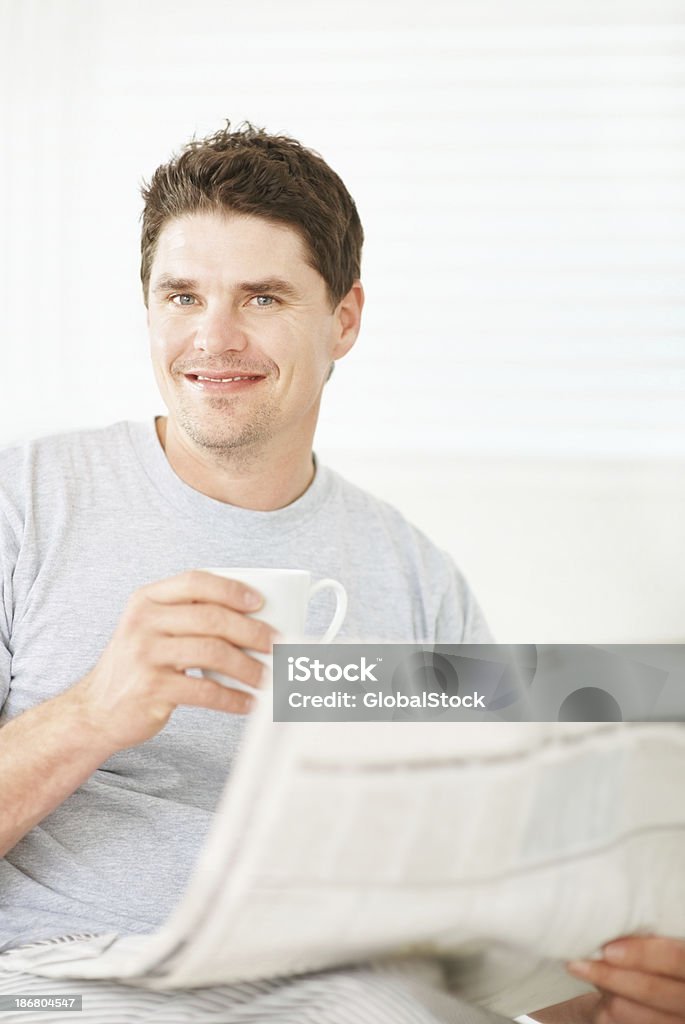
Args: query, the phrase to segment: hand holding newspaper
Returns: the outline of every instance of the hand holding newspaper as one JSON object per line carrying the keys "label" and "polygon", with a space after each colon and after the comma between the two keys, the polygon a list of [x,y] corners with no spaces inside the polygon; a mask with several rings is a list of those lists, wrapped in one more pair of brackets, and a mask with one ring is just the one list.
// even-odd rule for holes
{"label": "hand holding newspaper", "polygon": [[228,781],[186,893],[161,930],[149,936],[104,935],[76,942],[19,949],[4,954],[6,967],[51,977],[120,979],[132,985],[162,989],[201,986],[310,971],[369,959],[426,952],[455,958],[457,984],[462,995],[511,1015],[529,1009],[541,985],[526,989],[528,979],[539,979],[541,965],[590,955],[606,940],[639,930],[685,935],[685,797],[685,727],[679,724],[409,723],[272,723],[270,701],[264,700],[254,717],[234,773]]}

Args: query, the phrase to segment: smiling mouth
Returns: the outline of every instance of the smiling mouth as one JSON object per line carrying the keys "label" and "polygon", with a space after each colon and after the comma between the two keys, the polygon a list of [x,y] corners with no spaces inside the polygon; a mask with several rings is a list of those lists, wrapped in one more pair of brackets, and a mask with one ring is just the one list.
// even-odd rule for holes
{"label": "smiling mouth", "polygon": [[192,374],[185,374],[190,379],[202,381],[210,381],[218,383],[226,383],[234,381],[248,380],[252,381],[262,379],[261,375],[241,375],[214,377],[209,375]]}
{"label": "smiling mouth", "polygon": [[226,391],[233,392],[243,390],[253,386],[265,378],[261,375],[234,375],[223,377],[215,377],[208,375],[194,374],[184,374],[186,380],[197,389],[208,391]]}

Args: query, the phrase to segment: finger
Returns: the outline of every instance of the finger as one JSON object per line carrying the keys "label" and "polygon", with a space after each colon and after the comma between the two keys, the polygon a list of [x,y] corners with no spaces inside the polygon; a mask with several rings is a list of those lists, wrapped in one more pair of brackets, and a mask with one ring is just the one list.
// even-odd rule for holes
{"label": "finger", "polygon": [[685,1019],[685,1007],[681,1013],[675,1015],[642,1005],[618,996],[613,996],[602,1003],[601,1009],[596,1017],[597,1024],[682,1024]]}
{"label": "finger", "polygon": [[649,1007],[669,1013],[682,1014],[685,1008],[685,982],[641,971],[626,970],[612,966],[603,961],[577,961],[566,965],[569,972],[610,993],[622,996]]}
{"label": "finger", "polygon": [[260,651],[266,653],[270,653],[277,636],[276,631],[266,623],[249,617],[243,613],[215,603],[161,605],[158,613],[151,622],[154,628],[164,635],[217,637],[233,643],[238,646]]}
{"label": "finger", "polygon": [[604,1012],[607,1008],[610,1000],[613,998],[617,998],[608,993],[599,993],[600,997],[594,1007],[590,1018],[593,1024],[604,1024],[604,1022],[608,1021],[608,1014],[604,1014]]}
{"label": "finger", "polygon": [[180,672],[193,667],[215,672],[240,681],[254,687],[260,686],[268,677],[263,664],[237,647],[219,638],[207,638],[161,637],[152,642],[149,649],[149,657],[153,665],[161,667],[174,669]]}
{"label": "finger", "polygon": [[187,603],[193,601],[212,602],[247,612],[253,612],[263,604],[262,596],[256,591],[240,581],[230,579],[200,570],[192,570],[140,588],[137,593],[151,600],[163,603]]}
{"label": "finger", "polygon": [[611,964],[627,969],[636,969],[677,979],[685,979],[685,940],[652,935],[650,936],[630,936],[607,944],[603,949],[603,958]]}
{"label": "finger", "polygon": [[222,685],[206,678],[191,678],[168,671],[161,671],[158,678],[164,689],[165,697],[177,705],[197,706],[219,711],[243,715],[252,711],[257,705],[256,699],[248,694]]}

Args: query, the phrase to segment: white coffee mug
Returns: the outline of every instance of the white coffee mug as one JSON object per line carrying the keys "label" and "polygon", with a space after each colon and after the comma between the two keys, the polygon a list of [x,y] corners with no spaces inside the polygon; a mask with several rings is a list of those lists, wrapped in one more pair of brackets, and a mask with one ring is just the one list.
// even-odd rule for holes
{"label": "white coffee mug", "polygon": [[[299,642],[303,641],[307,611],[311,598],[317,593],[330,587],[336,595],[336,606],[332,621],[318,643],[330,643],[338,633],[343,623],[347,609],[347,594],[342,584],[336,580],[328,578],[312,583],[311,573],[307,570],[271,568],[228,568],[220,567],[200,570],[242,582],[260,593],[264,604],[255,612],[249,613],[250,617],[265,621],[281,635],[283,642]],[[225,685],[240,689],[249,689],[239,682],[209,670],[199,673]],[[270,666],[272,661],[271,656],[254,650],[247,650],[250,655]],[[198,674],[198,670],[191,669],[188,674]],[[309,638],[307,642],[318,642]]]}

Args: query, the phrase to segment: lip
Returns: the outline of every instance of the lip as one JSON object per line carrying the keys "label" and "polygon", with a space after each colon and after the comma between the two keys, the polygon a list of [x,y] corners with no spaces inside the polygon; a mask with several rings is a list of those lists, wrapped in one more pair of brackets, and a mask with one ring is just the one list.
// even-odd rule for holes
{"label": "lip", "polygon": [[203,392],[226,393],[236,393],[247,390],[252,387],[260,383],[264,380],[264,376],[256,376],[252,378],[245,377],[239,380],[223,381],[198,380],[196,374],[184,374],[184,378],[190,386],[199,391]]}

